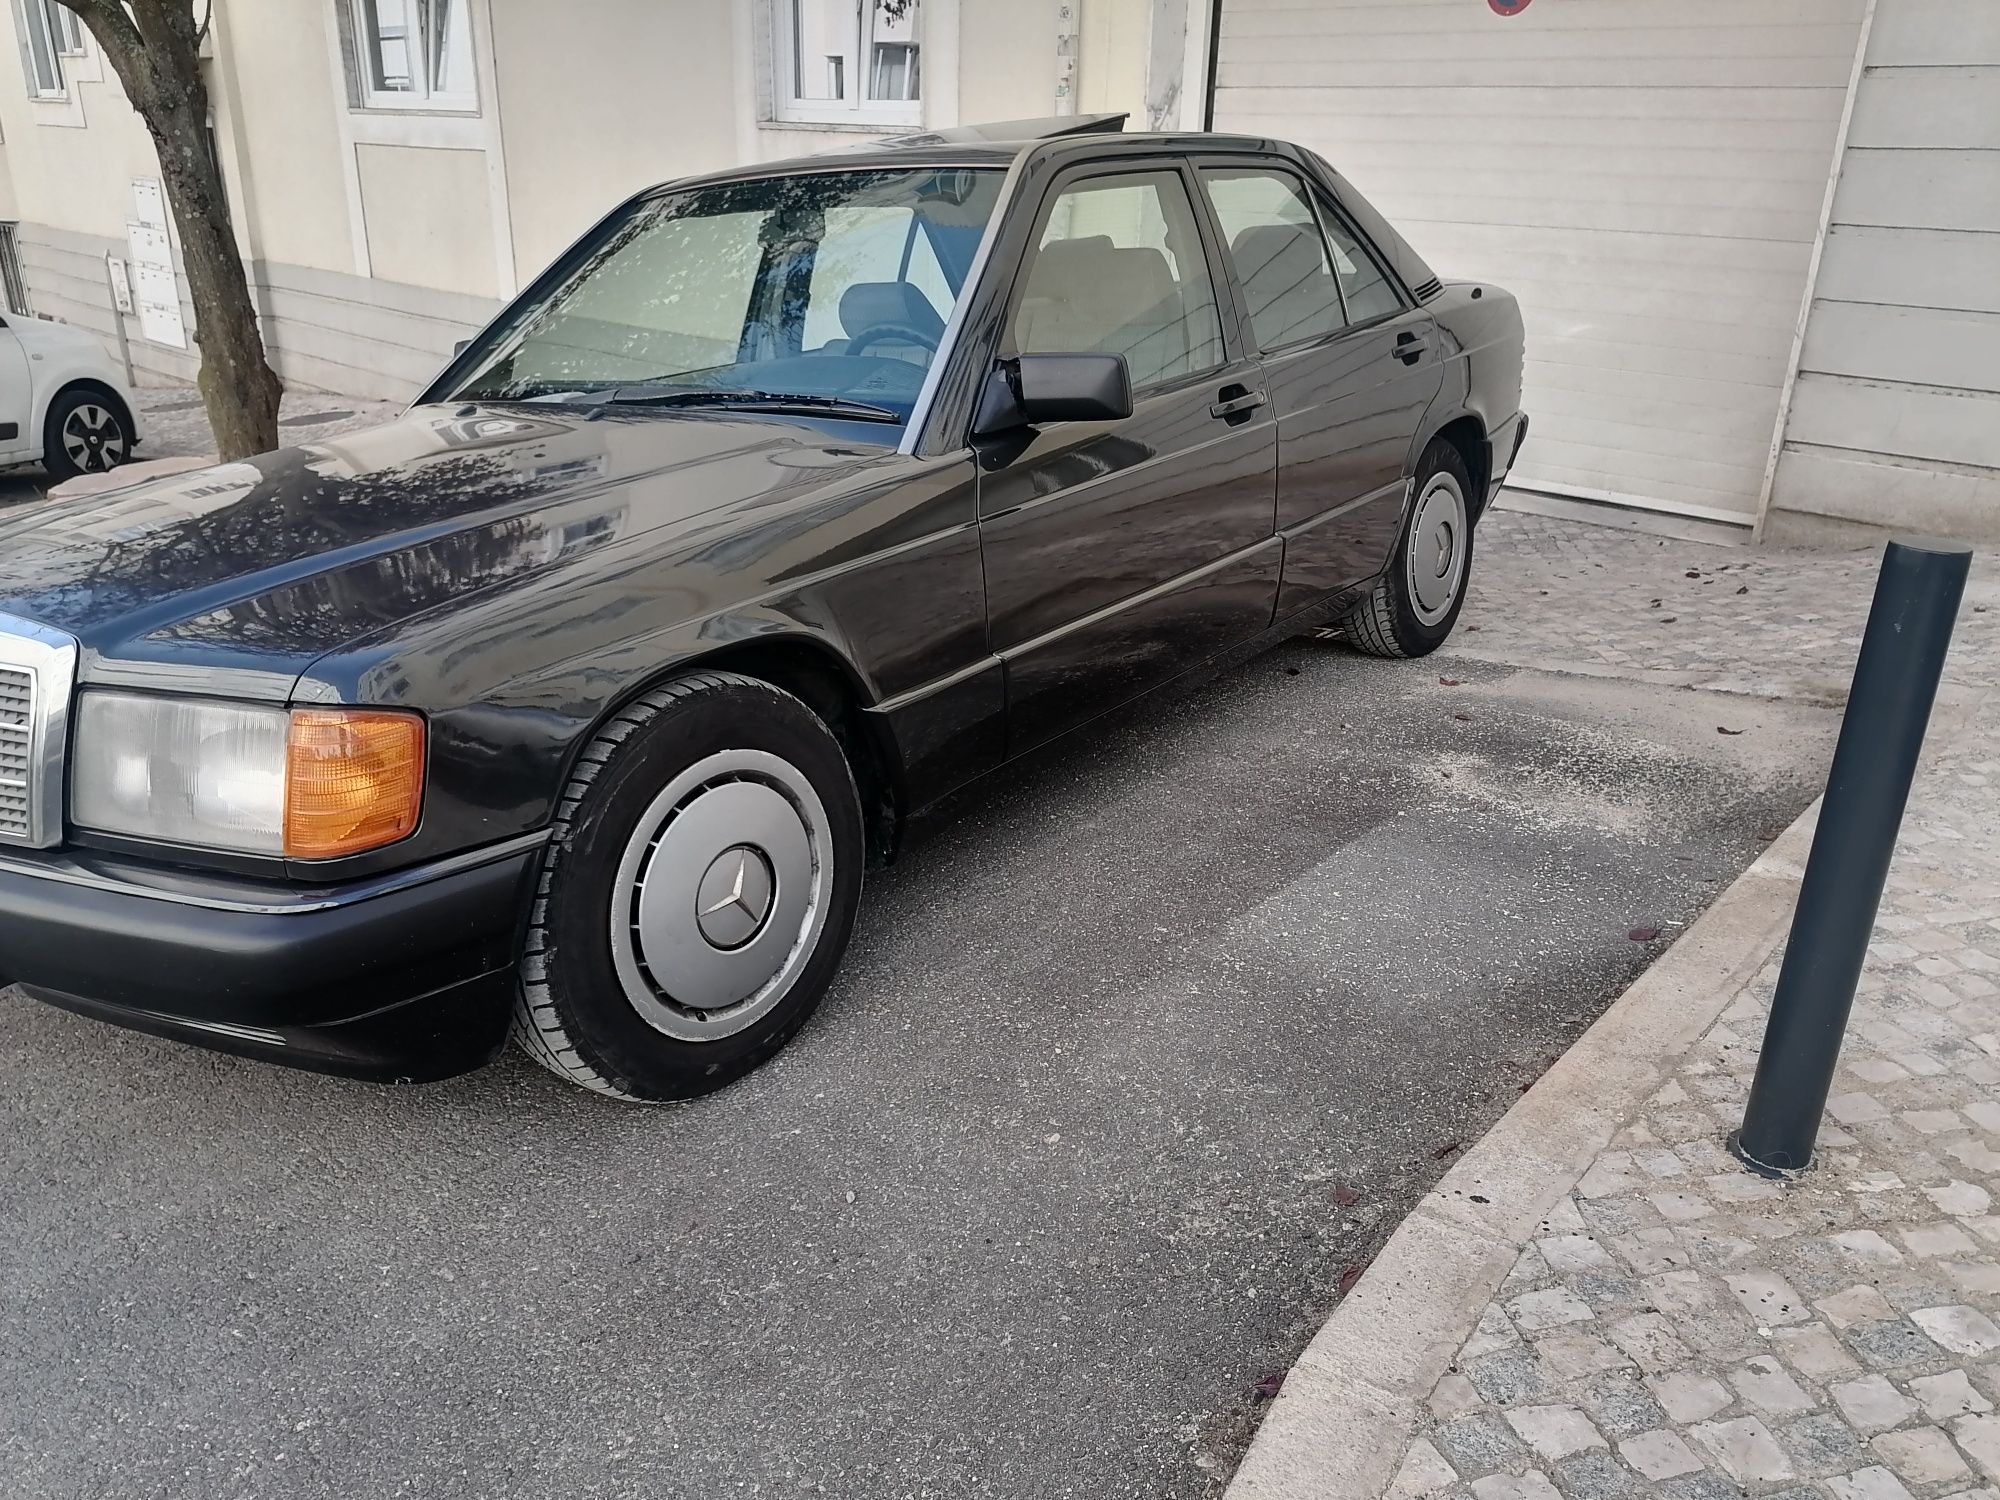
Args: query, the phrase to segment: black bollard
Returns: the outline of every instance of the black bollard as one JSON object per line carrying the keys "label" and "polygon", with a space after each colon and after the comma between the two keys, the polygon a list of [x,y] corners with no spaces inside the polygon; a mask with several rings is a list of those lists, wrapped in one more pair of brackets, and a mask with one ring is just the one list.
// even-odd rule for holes
{"label": "black bollard", "polygon": [[1802,1170],[1809,1165],[1971,562],[1970,548],[1947,542],[1896,539],[1887,545],[1742,1126],[1728,1144],[1749,1167],[1769,1177]]}

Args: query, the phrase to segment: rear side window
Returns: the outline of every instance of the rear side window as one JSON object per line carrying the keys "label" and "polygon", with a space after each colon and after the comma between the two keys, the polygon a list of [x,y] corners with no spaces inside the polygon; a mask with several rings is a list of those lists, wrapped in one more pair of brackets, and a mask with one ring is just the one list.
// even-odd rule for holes
{"label": "rear side window", "polygon": [[1014,320],[1014,344],[1019,353],[1100,353],[1124,355],[1135,389],[1168,382],[1220,365],[1224,356],[1215,293],[1188,193],[1178,173],[1160,171],[1085,178],[1059,190],[1039,241],[1026,268],[1022,298]]}
{"label": "rear side window", "polygon": [[1340,221],[1329,214],[1326,226],[1349,321],[1357,324],[1392,315],[1402,309],[1402,300],[1375,259]]}
{"label": "rear side window", "polygon": [[1258,169],[1203,169],[1202,176],[1248,308],[1258,345],[1267,351],[1323,336],[1345,327],[1340,291],[1316,215],[1298,180],[1286,174]]}

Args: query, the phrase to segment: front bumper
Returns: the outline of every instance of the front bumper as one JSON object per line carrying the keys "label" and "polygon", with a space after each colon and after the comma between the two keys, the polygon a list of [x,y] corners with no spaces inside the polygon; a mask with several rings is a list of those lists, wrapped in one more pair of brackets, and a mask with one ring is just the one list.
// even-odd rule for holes
{"label": "front bumper", "polygon": [[19,983],[31,996],[120,1025],[280,1063],[380,1081],[429,1081],[469,1070],[493,1059],[505,1041],[514,988],[517,933],[538,859],[539,841],[530,841],[347,887],[278,891],[255,882],[175,874],[72,854],[0,856],[0,982]]}

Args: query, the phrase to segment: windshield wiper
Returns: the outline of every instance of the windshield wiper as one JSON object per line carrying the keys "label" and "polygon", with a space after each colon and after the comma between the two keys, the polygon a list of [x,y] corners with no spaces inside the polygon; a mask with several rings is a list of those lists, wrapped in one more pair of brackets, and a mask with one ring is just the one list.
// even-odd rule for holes
{"label": "windshield wiper", "polygon": [[720,407],[743,410],[796,411],[874,421],[902,422],[902,414],[882,406],[832,396],[752,390],[666,390],[630,385],[576,398],[575,404],[646,405],[673,407]]}

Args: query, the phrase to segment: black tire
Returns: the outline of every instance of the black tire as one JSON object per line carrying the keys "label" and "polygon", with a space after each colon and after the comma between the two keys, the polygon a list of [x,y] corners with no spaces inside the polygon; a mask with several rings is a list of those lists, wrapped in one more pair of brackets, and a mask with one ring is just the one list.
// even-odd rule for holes
{"label": "black tire", "polygon": [[[1463,607],[1473,559],[1472,484],[1462,453],[1448,441],[1436,439],[1424,450],[1411,491],[1412,500],[1389,567],[1368,592],[1339,622],[1340,631],[1355,650],[1381,657],[1416,658],[1433,652],[1449,637]],[[1455,487],[1458,506],[1451,561],[1458,579],[1447,600],[1427,605],[1416,594],[1411,556],[1420,520],[1426,513],[1426,500],[1442,480]],[[1438,522],[1425,527],[1434,551]],[[1441,571],[1431,585],[1434,590],[1445,576]]]}
{"label": "black tire", "polygon": [[[525,934],[513,1035],[523,1050],[561,1077],[600,1093],[636,1102],[686,1099],[717,1090],[758,1066],[785,1045],[816,1009],[847,947],[860,895],[866,848],[860,802],[847,760],[829,726],[795,697],[763,681],[724,671],[701,671],[672,680],[618,712],[584,750],[563,795]],[[736,857],[735,891],[743,891],[746,848],[763,870],[765,908],[742,942],[712,945],[702,958],[725,965],[763,962],[756,950],[789,955],[766,987],[785,984],[775,998],[710,1011],[683,1007],[646,966],[646,879],[664,887],[699,860],[666,865],[667,851],[691,827],[732,828],[727,807],[694,817],[687,810],[714,792],[761,794],[754,773],[702,770],[757,756],[791,779],[763,787],[792,803],[812,854],[813,879],[794,881],[744,833],[728,832],[732,842],[698,875],[674,941],[707,940],[708,913],[696,916],[709,880],[727,858]],[[816,928],[807,918],[795,938],[779,930],[793,898],[780,889],[817,892],[825,911]],[[735,1016],[742,1028],[693,1041],[660,1028],[700,1032]],[[652,828],[661,806],[692,776],[699,783]],[[623,938],[613,928],[614,900],[622,904]],[[662,913],[681,909],[661,895]]]}
{"label": "black tire", "polygon": [[48,410],[44,425],[44,465],[51,479],[61,482],[87,472],[107,472],[132,459],[135,443],[132,423],[122,404],[98,390],[74,387],[60,391]]}

